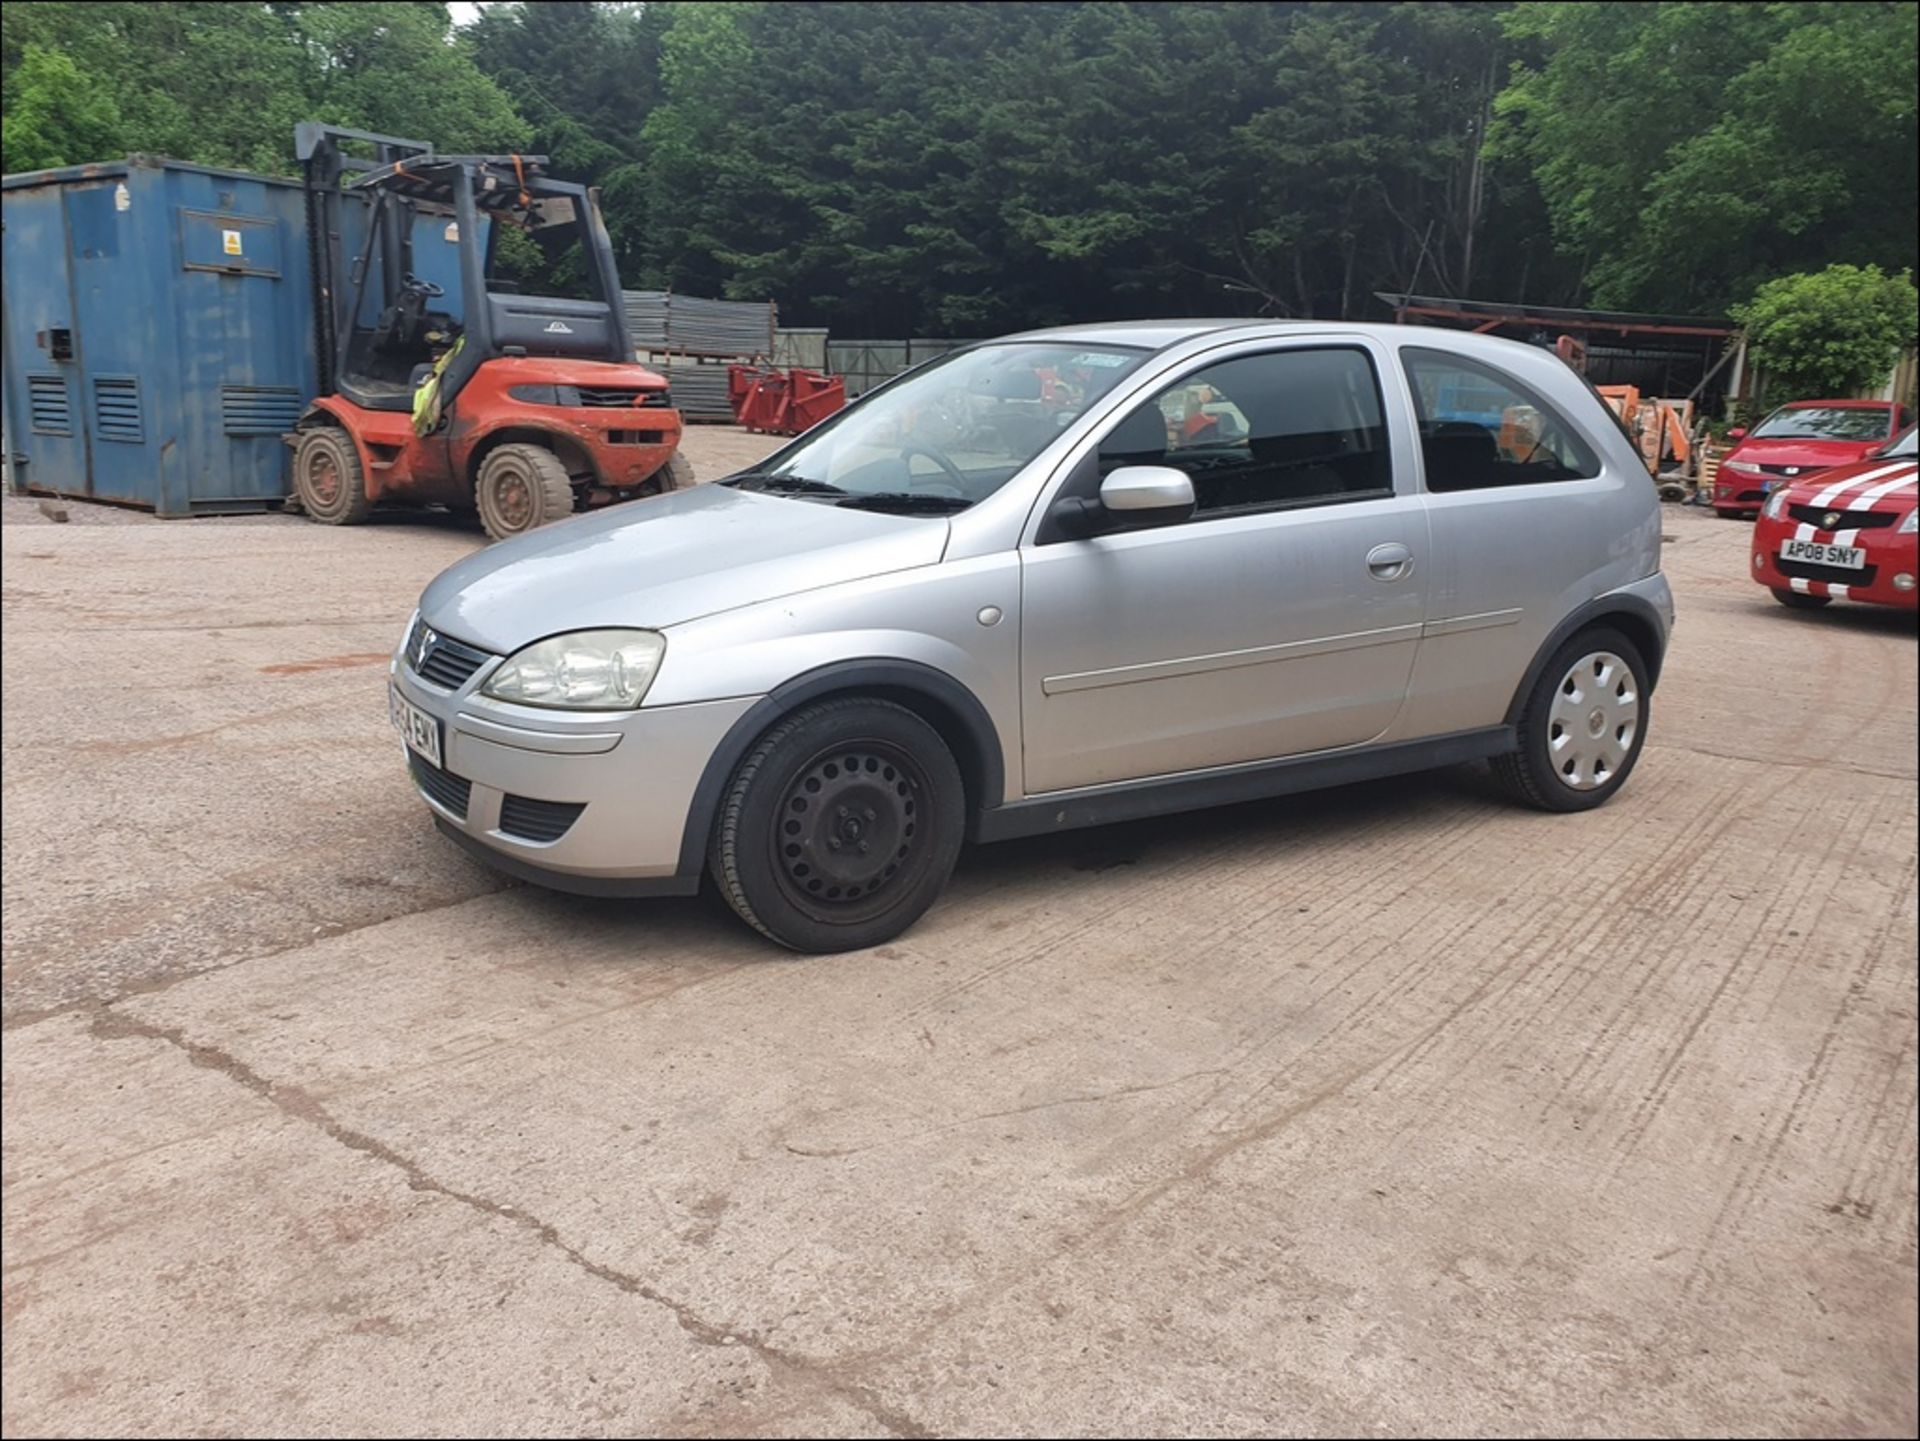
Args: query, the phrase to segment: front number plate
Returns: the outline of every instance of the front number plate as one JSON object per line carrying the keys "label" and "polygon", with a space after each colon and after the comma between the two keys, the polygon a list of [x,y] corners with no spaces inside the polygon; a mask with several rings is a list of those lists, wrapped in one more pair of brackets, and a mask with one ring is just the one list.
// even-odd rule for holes
{"label": "front number plate", "polygon": [[417,707],[400,695],[397,688],[389,687],[390,719],[408,747],[437,768],[442,767],[440,721]]}
{"label": "front number plate", "polygon": [[1789,539],[1781,544],[1780,559],[1847,569],[1863,569],[1865,565],[1865,553],[1862,547]]}

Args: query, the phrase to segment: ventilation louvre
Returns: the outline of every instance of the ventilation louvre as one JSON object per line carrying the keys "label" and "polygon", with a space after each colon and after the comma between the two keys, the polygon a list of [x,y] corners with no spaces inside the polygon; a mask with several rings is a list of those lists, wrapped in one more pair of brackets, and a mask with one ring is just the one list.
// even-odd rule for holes
{"label": "ventilation louvre", "polygon": [[72,420],[67,378],[59,374],[28,374],[30,429],[39,433],[67,436],[72,434]]}
{"label": "ventilation louvre", "polygon": [[130,376],[96,376],[93,381],[93,391],[96,438],[103,440],[139,444],[145,441],[138,378]]}
{"label": "ventilation louvre", "polygon": [[231,435],[277,436],[294,428],[302,409],[300,391],[291,388],[226,385],[221,388],[222,427],[225,433]]}

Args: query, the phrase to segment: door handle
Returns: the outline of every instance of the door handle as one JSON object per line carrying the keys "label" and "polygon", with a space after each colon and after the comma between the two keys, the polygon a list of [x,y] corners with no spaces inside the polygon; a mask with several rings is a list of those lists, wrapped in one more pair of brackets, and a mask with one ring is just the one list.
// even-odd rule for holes
{"label": "door handle", "polygon": [[1412,555],[1407,545],[1396,543],[1378,545],[1367,554],[1366,562],[1370,572],[1375,579],[1388,582],[1399,580],[1410,574],[1413,568]]}

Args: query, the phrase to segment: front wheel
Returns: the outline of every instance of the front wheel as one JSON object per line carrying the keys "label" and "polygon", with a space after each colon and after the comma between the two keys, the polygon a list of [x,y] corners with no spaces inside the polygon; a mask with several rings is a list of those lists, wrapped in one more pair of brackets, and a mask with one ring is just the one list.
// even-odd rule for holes
{"label": "front wheel", "polygon": [[1770,588],[1773,598],[1782,605],[1791,609],[1814,610],[1823,608],[1831,603],[1831,597],[1798,592],[1788,589]]}
{"label": "front wheel", "polygon": [[692,464],[683,453],[676,450],[667,462],[650,478],[648,483],[654,493],[664,493],[692,488],[696,482]]}
{"label": "front wheel", "polygon": [[877,945],[900,935],[930,908],[952,872],[963,838],[965,790],[957,765],[939,734],[915,713],[890,702],[855,697],[822,702],[799,711],[770,730],[743,761],[723,797],[709,851],[710,872],[735,913],[766,936],[796,951],[819,953],[846,951]]}
{"label": "front wheel", "polygon": [[1517,729],[1518,748],[1492,761],[1493,776],[1514,799],[1551,813],[1594,809],[1612,797],[1631,773],[1645,740],[1650,711],[1646,665],[1637,648],[1624,634],[1604,626],[1578,633],[1554,652],[1526,700]]}
{"label": "front wheel", "polygon": [[337,525],[364,522],[371,508],[358,451],[350,435],[337,427],[323,426],[302,431],[293,454],[293,491],[301,507],[315,522]]}
{"label": "front wheel", "polygon": [[480,466],[475,485],[475,499],[483,526],[491,539],[504,539],[562,519],[574,512],[574,496],[570,476],[555,454],[541,446],[521,443],[502,445],[488,454]]}

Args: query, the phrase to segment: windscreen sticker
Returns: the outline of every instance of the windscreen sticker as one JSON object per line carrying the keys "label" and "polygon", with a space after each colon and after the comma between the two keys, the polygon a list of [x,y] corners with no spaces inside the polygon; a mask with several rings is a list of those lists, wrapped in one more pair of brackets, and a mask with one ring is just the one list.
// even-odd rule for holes
{"label": "windscreen sticker", "polygon": [[1118,368],[1127,364],[1129,357],[1107,353],[1081,353],[1071,358],[1066,364],[1073,366],[1080,366],[1102,368]]}

